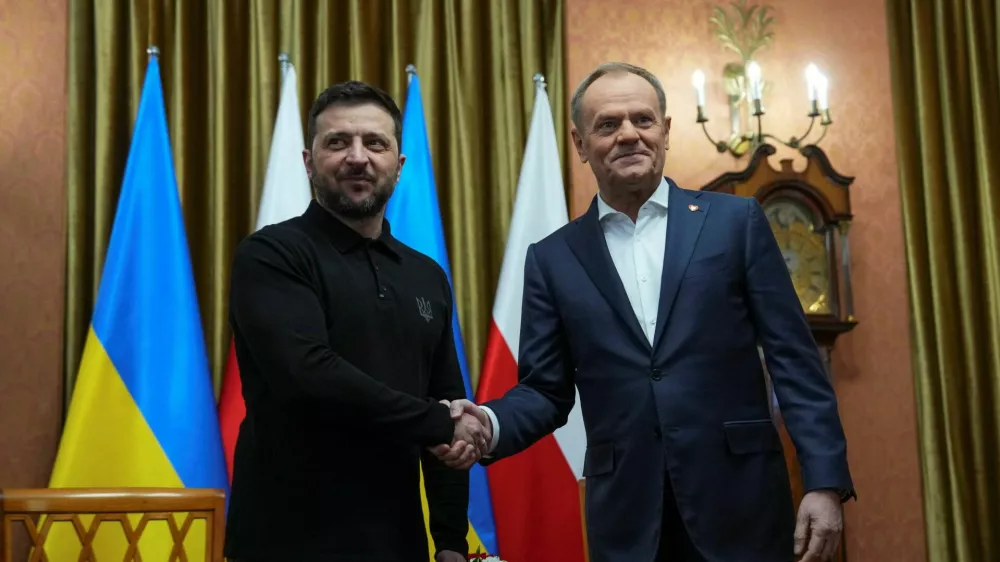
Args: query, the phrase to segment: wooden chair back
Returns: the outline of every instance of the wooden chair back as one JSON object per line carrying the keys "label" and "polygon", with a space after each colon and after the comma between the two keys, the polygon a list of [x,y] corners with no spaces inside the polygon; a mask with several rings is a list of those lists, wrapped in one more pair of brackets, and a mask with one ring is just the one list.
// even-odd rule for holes
{"label": "wooden chair back", "polygon": [[[127,543],[124,561],[140,561],[139,541],[151,521],[166,521],[173,545],[169,561],[185,562],[189,559],[184,542],[193,524],[200,519],[206,522],[205,561],[222,562],[225,531],[225,496],[223,490],[213,489],[142,488],[69,488],[65,489],[0,489],[0,562],[28,559],[32,562],[43,562],[51,559],[45,553],[45,545],[54,522],[65,521],[70,523],[82,545],[80,561],[109,562],[96,557],[93,543],[99,527],[105,522],[123,528]],[[14,552],[14,538],[19,526],[27,531],[30,556]]]}

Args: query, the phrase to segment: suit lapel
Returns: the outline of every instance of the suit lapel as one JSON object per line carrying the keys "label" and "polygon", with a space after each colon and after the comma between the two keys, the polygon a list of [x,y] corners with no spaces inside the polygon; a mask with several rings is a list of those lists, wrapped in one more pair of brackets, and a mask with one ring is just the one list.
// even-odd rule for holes
{"label": "suit lapel", "polygon": [[592,281],[621,319],[635,338],[649,351],[650,345],[637,320],[609,251],[599,219],[595,195],[595,198],[587,212],[574,223],[575,228],[567,239],[570,247]]}
{"label": "suit lapel", "polygon": [[700,193],[696,192],[689,193],[677,187],[672,181],[668,180],[670,188],[669,192],[667,230],[656,328],[654,338],[654,348],[659,344],[668,321],[680,284],[688,265],[709,209],[709,202],[699,199]]}

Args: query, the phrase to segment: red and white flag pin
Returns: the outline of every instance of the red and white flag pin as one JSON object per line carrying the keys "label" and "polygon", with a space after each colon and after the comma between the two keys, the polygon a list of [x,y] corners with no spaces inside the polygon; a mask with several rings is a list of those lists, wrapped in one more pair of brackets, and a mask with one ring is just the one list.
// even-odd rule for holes
{"label": "red and white flag pin", "polygon": [[700,208],[698,205],[694,204],[690,204],[689,203],[688,208],[691,212],[697,212]]}

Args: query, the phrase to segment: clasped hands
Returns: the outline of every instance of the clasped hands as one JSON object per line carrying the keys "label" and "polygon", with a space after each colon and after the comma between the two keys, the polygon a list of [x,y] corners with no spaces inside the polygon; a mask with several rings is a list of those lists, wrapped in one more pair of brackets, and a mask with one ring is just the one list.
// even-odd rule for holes
{"label": "clasped hands", "polygon": [[484,411],[471,401],[462,399],[453,401],[443,400],[439,402],[449,407],[455,426],[453,438],[451,444],[442,444],[428,449],[447,466],[454,469],[462,470],[467,469],[488,453],[490,444],[492,440],[493,428],[489,417]]}

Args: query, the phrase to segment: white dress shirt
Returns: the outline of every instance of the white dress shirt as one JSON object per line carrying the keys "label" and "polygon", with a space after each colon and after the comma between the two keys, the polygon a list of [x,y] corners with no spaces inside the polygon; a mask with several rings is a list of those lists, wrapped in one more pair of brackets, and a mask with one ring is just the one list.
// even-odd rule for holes
{"label": "white dress shirt", "polygon": [[[598,215],[608,249],[635,316],[649,341],[653,342],[656,326],[667,229],[668,214],[669,184],[662,178],[659,186],[641,207],[634,223],[627,215],[613,209],[598,195],[597,199]],[[500,427],[494,412],[489,407],[483,407],[494,427],[489,452],[493,452],[498,442]]]}
{"label": "white dress shirt", "polygon": [[653,341],[657,319],[667,224],[667,212],[669,188],[664,178],[653,194],[640,209],[635,223],[626,215],[613,209],[599,196],[597,200],[598,213],[608,249],[636,317],[651,344]]}

